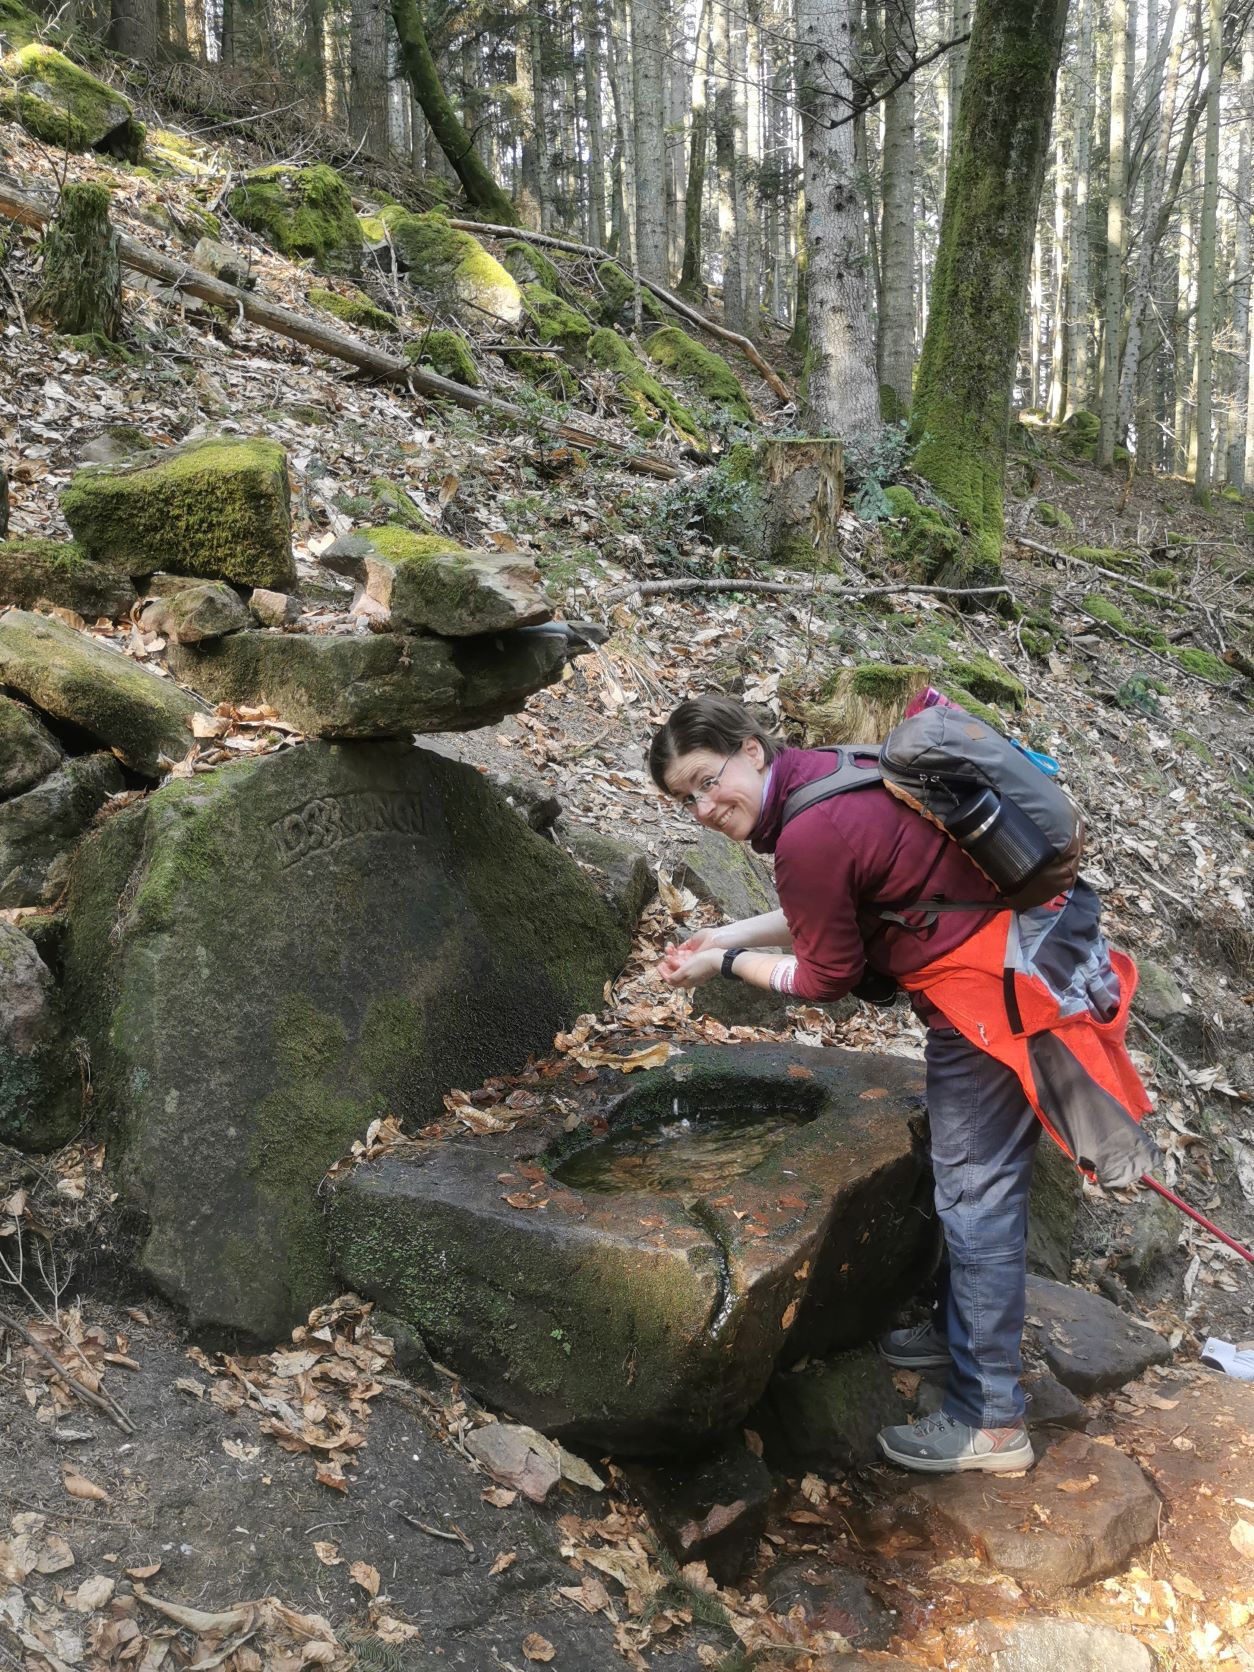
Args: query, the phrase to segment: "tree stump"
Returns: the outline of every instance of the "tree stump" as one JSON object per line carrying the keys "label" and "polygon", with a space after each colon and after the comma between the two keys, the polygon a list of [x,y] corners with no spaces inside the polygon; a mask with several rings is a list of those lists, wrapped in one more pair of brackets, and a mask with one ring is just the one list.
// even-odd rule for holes
{"label": "tree stump", "polygon": [[761,444],[760,467],[765,500],[767,548],[772,561],[800,568],[830,568],[839,560],[838,531],[844,493],[843,448],[840,440],[826,439],[768,439]]}
{"label": "tree stump", "polygon": [[109,192],[98,184],[65,184],[56,219],[49,225],[42,242],[43,271],[33,310],[65,334],[99,336],[111,341],[118,339],[122,322],[120,263],[117,236],[109,221]]}

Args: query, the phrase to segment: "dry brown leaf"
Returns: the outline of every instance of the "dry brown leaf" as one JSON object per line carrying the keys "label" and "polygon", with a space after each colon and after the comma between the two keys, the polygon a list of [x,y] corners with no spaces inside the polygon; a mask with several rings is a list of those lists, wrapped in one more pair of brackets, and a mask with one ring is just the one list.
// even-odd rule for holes
{"label": "dry brown leaf", "polygon": [[347,1492],[347,1482],[337,1463],[333,1462],[318,1467],[315,1472],[315,1480],[320,1484],[341,1492]]}
{"label": "dry brown leaf", "polygon": [[1236,1551],[1250,1561],[1254,1561],[1254,1523],[1239,1518],[1229,1532],[1229,1542]]}
{"label": "dry brown leaf", "polygon": [[115,1589],[115,1580],[102,1575],[95,1575],[83,1581],[70,1599],[70,1605],[76,1612],[86,1614],[104,1607],[112,1597]]}
{"label": "dry brown leaf", "polygon": [[669,1042],[662,1042],[627,1055],[593,1049],[571,1052],[573,1059],[583,1067],[614,1067],[624,1073],[664,1066],[669,1059],[672,1048]]}
{"label": "dry brown leaf", "polygon": [[522,1651],[527,1660],[534,1662],[547,1662],[553,1659],[556,1652],[553,1645],[546,1639],[538,1633],[531,1633],[524,1641],[522,1645]]}
{"label": "dry brown leaf", "polygon": [[489,1576],[494,1576],[508,1569],[517,1560],[515,1551],[499,1553],[489,1570]]}
{"label": "dry brown leaf", "polygon": [[232,1439],[223,1439],[222,1448],[227,1455],[238,1461],[251,1461],[260,1455],[261,1447]]}
{"label": "dry brown leaf", "polygon": [[458,476],[453,473],[447,473],[443,479],[439,490],[438,501],[440,508],[444,509],[456,494],[460,484]]}
{"label": "dry brown leaf", "polygon": [[159,1561],[144,1566],[132,1567],[125,1570],[128,1576],[133,1579],[143,1580],[153,1576],[160,1571],[162,1565]]}
{"label": "dry brown leaf", "polygon": [[798,1302],[794,1299],[786,1308],[780,1320],[780,1328],[786,1331],[790,1329],[796,1317],[798,1310]]}
{"label": "dry brown leaf", "polygon": [[66,1570],[75,1564],[75,1558],[69,1543],[61,1535],[52,1534],[46,1539],[44,1548],[36,1564],[36,1571],[48,1575]]}
{"label": "dry brown leaf", "polygon": [[349,1574],[353,1581],[361,1587],[372,1598],[378,1595],[380,1584],[380,1576],[378,1570],[364,1561],[359,1561],[352,1564],[349,1569]]}
{"label": "dry brown leaf", "polygon": [[148,1591],[142,1583],[136,1583],[135,1594],[149,1607],[169,1618],[179,1625],[199,1635],[215,1632],[231,1632],[251,1626],[255,1610],[250,1605],[215,1613],[203,1611],[157,1597]]}
{"label": "dry brown leaf", "polygon": [[1099,1476],[1089,1475],[1086,1479],[1070,1478],[1060,1480],[1057,1484],[1056,1490],[1070,1494],[1077,1494],[1089,1491],[1097,1484]]}
{"label": "dry brown leaf", "polygon": [[328,1566],[342,1565],[344,1560],[340,1555],[337,1547],[332,1541],[314,1541],[313,1548],[320,1562]]}
{"label": "dry brown leaf", "polygon": [[481,1494],[482,1500],[498,1508],[508,1507],[515,1502],[518,1496],[517,1492],[500,1487],[491,1487],[485,1489]]}
{"label": "dry brown leaf", "polygon": [[63,1482],[66,1493],[82,1501],[109,1502],[108,1492],[79,1473],[68,1463],[63,1465]]}

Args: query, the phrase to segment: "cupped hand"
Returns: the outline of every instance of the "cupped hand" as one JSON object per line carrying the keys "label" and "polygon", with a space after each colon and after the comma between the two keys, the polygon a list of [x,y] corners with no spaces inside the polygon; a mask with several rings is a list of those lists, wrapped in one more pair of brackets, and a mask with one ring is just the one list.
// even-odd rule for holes
{"label": "cupped hand", "polygon": [[659,975],[664,983],[674,988],[702,986],[720,974],[723,951],[719,948],[706,945],[690,950],[694,943],[688,942],[679,947],[668,947],[658,966]]}

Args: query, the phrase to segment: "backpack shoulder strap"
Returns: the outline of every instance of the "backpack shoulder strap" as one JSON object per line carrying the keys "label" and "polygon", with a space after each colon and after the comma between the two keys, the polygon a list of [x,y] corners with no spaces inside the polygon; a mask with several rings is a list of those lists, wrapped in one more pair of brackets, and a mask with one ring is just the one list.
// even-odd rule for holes
{"label": "backpack shoulder strap", "polygon": [[882,783],[882,773],[879,763],[879,746],[866,746],[853,749],[834,747],[821,752],[830,752],[836,759],[832,771],[793,790],[784,801],[781,819],[781,830],[794,818],[812,806],[841,794]]}

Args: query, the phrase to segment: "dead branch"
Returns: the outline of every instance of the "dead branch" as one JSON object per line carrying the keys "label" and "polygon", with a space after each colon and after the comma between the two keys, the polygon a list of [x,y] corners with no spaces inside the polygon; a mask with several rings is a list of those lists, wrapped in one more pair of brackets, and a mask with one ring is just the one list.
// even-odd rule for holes
{"label": "dead branch", "polygon": [[[236,312],[256,325],[352,365],[382,380],[407,384],[413,392],[451,401],[473,410],[485,410],[527,425],[536,426],[578,447],[612,453],[630,470],[668,480],[682,479],[689,473],[652,455],[631,453],[626,447],[577,424],[551,422],[534,417],[508,401],[462,385],[377,348],[331,326],[277,304],[256,293],[231,286],[181,261],[162,255],[126,234],[118,233],[119,253],[124,266],[155,278],[171,288]],[[0,175],[0,215],[40,229],[53,215],[53,207],[18,191],[10,176]]]}
{"label": "dead branch", "polygon": [[[1017,535],[1013,537],[1015,545],[1065,563],[1069,565],[1082,567],[1119,583],[1126,588],[1149,594],[1175,605],[1183,601],[1177,596],[1130,575],[1109,569],[1065,551]],[[1219,613],[1248,626],[1251,618],[1215,605]],[[1209,615],[1210,606],[1199,604],[1195,605]]]}
{"label": "dead branch", "polygon": [[1176,673],[1212,689],[1234,698],[1240,694],[1235,687],[1211,680],[1202,675],[1195,673],[1182,663],[1118,629],[1073,599],[1068,599],[1068,604],[1111,635],[1133,646],[1142,654],[1159,662]]}
{"label": "dead branch", "polygon": [[[796,397],[779,375],[768,363],[750,339],[709,319],[690,304],[643,275],[634,274],[641,285],[673,311],[712,336],[737,348],[750,362],[783,403],[792,403]],[[616,259],[609,251],[525,229],[465,220],[450,220],[450,226],[473,233],[515,238],[587,256],[603,261]]]}
{"label": "dead branch", "polygon": [[20,1321],[4,1310],[0,1310],[0,1327],[11,1330],[22,1337],[32,1349],[50,1365],[76,1396],[99,1410],[126,1433],[137,1433],[135,1424],[110,1396],[98,1394],[77,1379],[56,1356],[27,1330]]}
{"label": "dead branch", "polygon": [[600,601],[607,607],[634,595],[647,596],[663,593],[703,591],[739,591],[778,594],[802,594],[832,598],[857,599],[906,593],[968,598],[1012,595],[1011,589],[1006,585],[977,588],[958,588],[908,583],[897,583],[861,588],[842,587],[814,581],[797,583],[727,578],[699,578],[695,579],[648,581],[636,582],[605,594]]}

